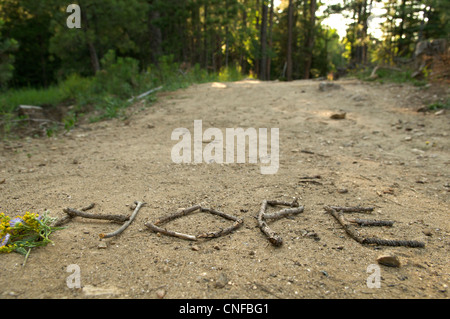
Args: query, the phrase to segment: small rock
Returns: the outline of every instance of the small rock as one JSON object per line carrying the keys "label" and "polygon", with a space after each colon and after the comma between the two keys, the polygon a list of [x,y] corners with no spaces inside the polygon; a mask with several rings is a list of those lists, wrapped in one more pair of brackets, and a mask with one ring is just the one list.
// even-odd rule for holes
{"label": "small rock", "polygon": [[400,261],[398,257],[394,255],[382,255],[377,258],[377,261],[379,264],[391,267],[400,267]]}
{"label": "small rock", "polygon": [[226,274],[225,273],[221,273],[218,278],[214,285],[217,288],[222,288],[226,286],[228,282],[228,278]]}
{"label": "small rock", "polygon": [[195,245],[194,245],[190,248],[194,251],[199,251],[200,250],[199,246]]}
{"label": "small rock", "polygon": [[319,85],[319,91],[326,91],[336,89],[340,89],[340,86],[334,83],[330,82],[320,82]]}
{"label": "small rock", "polygon": [[18,108],[18,114],[19,116],[23,116],[32,119],[45,119],[44,110],[42,107],[38,106],[24,105],[20,105]]}
{"label": "small rock", "polygon": [[339,113],[333,114],[329,117],[332,119],[345,119],[346,117],[346,112],[342,112],[344,113]]}
{"label": "small rock", "polygon": [[432,233],[431,229],[425,229],[424,231],[423,229],[423,233],[427,236],[432,236]]}
{"label": "small rock", "polygon": [[162,270],[164,273],[168,273],[170,271],[170,267],[166,265],[165,265]]}
{"label": "small rock", "polygon": [[6,181],[6,179],[0,179],[0,184],[4,184]]}
{"label": "small rock", "polygon": [[159,299],[163,299],[164,298],[166,294],[166,290],[162,288],[156,290],[156,295]]}
{"label": "small rock", "polygon": [[343,194],[348,193],[348,189],[344,188],[339,189],[338,190],[337,189],[338,193]]}
{"label": "small rock", "polygon": [[411,136],[407,136],[403,139],[406,141],[411,141],[412,139],[412,137]]}
{"label": "small rock", "polygon": [[107,242],[103,241],[101,241],[97,247],[99,249],[106,249],[108,247]]}
{"label": "small rock", "polygon": [[428,106],[423,106],[421,107],[420,107],[415,111],[420,112],[427,112],[429,110]]}

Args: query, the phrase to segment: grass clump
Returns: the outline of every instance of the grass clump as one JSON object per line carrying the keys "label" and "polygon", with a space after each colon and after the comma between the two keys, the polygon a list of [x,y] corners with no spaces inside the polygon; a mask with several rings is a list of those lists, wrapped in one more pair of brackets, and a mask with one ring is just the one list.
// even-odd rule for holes
{"label": "grass clump", "polygon": [[[66,107],[64,115],[57,119],[67,131],[72,128],[89,113],[88,121],[93,122],[115,118],[125,118],[126,108],[132,104],[129,99],[154,88],[162,86],[164,91],[172,91],[189,86],[194,83],[201,83],[217,81],[236,81],[244,78],[239,69],[233,66],[224,69],[217,73],[211,73],[201,68],[198,64],[191,67],[175,62],[173,56],[162,56],[157,65],[151,65],[144,70],[140,70],[138,60],[128,57],[117,57],[115,51],[111,50],[100,60],[102,69],[93,77],[83,77],[74,73],[53,87],[39,89],[35,88],[14,89],[7,91],[0,95],[0,131],[6,135],[15,128],[20,128],[16,124],[18,117],[16,113],[18,105],[30,105],[41,106],[56,112],[62,107]],[[157,99],[151,94],[144,99],[148,106]],[[51,128],[51,136],[56,129]]]}

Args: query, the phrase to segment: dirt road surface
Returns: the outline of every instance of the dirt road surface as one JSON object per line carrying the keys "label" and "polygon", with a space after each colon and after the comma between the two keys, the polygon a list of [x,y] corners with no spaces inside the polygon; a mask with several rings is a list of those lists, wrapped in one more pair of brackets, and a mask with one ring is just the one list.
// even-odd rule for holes
{"label": "dirt road surface", "polygon": [[[450,114],[421,113],[416,111],[426,93],[426,89],[392,84],[363,83],[355,80],[345,79],[336,82],[340,87],[320,91],[318,81],[262,82],[251,80],[229,83],[206,83],[169,93],[160,93],[157,102],[147,108],[140,102],[129,109],[128,119],[83,124],[67,134],[54,137],[3,141],[0,150],[0,211],[13,216],[29,211],[41,214],[46,210],[54,218],[65,217],[64,208],[79,208],[95,203],[92,213],[130,215],[134,200],[147,202],[134,221],[121,235],[101,240],[99,234],[115,230],[120,226],[108,221],[75,218],[51,236],[54,244],[33,250],[23,267],[24,256],[14,253],[0,255],[0,298],[351,298],[449,298],[450,206]],[[175,128],[187,128],[193,137],[195,120],[202,120],[202,129],[217,128],[225,135],[227,128],[279,128],[279,168],[275,174],[261,174],[261,158],[255,163],[174,163],[170,154],[178,141],[170,139]],[[243,226],[233,233],[215,239],[191,241],[152,232],[143,224],[195,204],[215,209],[245,220]],[[424,248],[395,247],[363,245],[350,238],[335,219],[323,209],[325,205],[356,206],[373,206],[374,212],[345,214],[346,218],[365,218],[395,221],[393,227],[356,227],[362,236],[401,240],[414,240],[426,243]],[[258,227],[256,217],[264,199],[292,201],[294,196],[305,209],[300,214],[269,222],[269,226],[283,238],[283,246],[277,247],[272,245]],[[204,212],[197,212],[166,224],[167,229],[193,235],[229,227],[231,222]],[[388,254],[395,255],[400,261],[400,267],[390,267],[378,264],[377,257]],[[80,288],[76,288],[75,269],[79,269]],[[344,119],[331,119],[332,114],[344,114]],[[370,284],[375,282],[378,267],[379,289]],[[203,140],[205,148],[211,142]]]}

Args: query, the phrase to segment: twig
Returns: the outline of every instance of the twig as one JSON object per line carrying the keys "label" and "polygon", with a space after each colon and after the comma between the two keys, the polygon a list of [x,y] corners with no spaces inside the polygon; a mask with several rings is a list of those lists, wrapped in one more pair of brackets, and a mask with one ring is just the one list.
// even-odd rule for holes
{"label": "twig", "polygon": [[96,219],[109,220],[117,222],[122,222],[122,223],[128,220],[129,220],[129,216],[115,215],[109,215],[111,214],[105,215],[101,215],[86,213],[85,211],[81,211],[71,208],[66,208],[62,210],[67,214],[73,218],[74,217],[80,217],[92,219]]}
{"label": "twig", "polygon": [[[304,208],[303,206],[299,206],[297,199],[295,198],[293,202],[277,201],[271,201],[265,200],[263,201],[259,212],[257,217],[258,225],[261,231],[266,235],[268,239],[273,245],[277,246],[281,246],[283,242],[282,238],[267,225],[265,219],[278,219],[286,216],[292,214],[297,214],[303,212]],[[292,208],[286,208],[274,213],[268,213],[266,212],[268,204],[272,206],[278,205],[289,206]]]}
{"label": "twig", "polygon": [[313,180],[302,180],[298,182],[301,183],[306,183],[319,185],[323,185],[323,183]]}
{"label": "twig", "polygon": [[85,211],[84,212],[91,209],[95,207],[95,203],[91,203],[91,204],[83,208],[81,208],[81,211]]}
{"label": "twig", "polygon": [[226,235],[232,232],[238,228],[243,225],[243,219],[239,219],[236,217],[216,210],[208,208],[206,208],[200,207],[201,211],[210,213],[224,218],[230,220],[234,221],[234,224],[228,228],[222,229],[216,232],[205,233],[197,235],[196,237],[199,238],[215,238]]}
{"label": "twig", "polygon": [[267,208],[268,202],[267,204],[267,200],[263,200],[257,219],[260,230],[267,236],[269,241],[274,245],[277,246],[281,246],[283,242],[282,238],[275,232],[269,228],[267,224],[263,219],[263,217]]}
{"label": "twig", "polygon": [[[67,213],[65,216],[55,222],[53,225],[55,227],[61,226],[72,219],[75,215]],[[85,207],[80,209],[80,210],[84,212],[91,209],[95,206],[95,203],[91,203],[91,204]]]}
{"label": "twig", "polygon": [[141,207],[145,205],[147,203],[136,201],[135,200],[136,207],[134,211],[128,221],[123,224],[120,228],[113,232],[105,234],[103,233],[99,234],[100,238],[108,238],[113,237],[120,234],[121,233],[132,223],[135,218]]}
{"label": "twig", "polygon": [[201,209],[201,207],[200,205],[196,205],[189,208],[187,208],[169,215],[165,217],[163,217],[154,222],[154,226],[155,225],[166,223],[175,219],[189,214],[197,210]]}
{"label": "twig", "polygon": [[163,88],[162,86],[155,88],[148,91],[139,95],[140,96],[134,97],[133,97],[127,100],[129,102],[131,102],[135,100],[136,99],[140,99],[150,94]]}
{"label": "twig", "polygon": [[[159,219],[155,223],[148,222],[143,225],[156,232],[171,236],[189,240],[195,241],[201,238],[215,238],[226,235],[232,232],[238,228],[243,225],[243,220],[231,215],[209,208],[205,208],[198,205],[197,205],[187,208]],[[234,221],[233,225],[227,228],[218,230],[217,232],[207,232],[196,235],[190,235],[178,232],[168,230],[164,228],[157,226],[166,223],[180,217],[187,215],[199,209],[202,212],[207,212],[224,218],[230,220]]]}
{"label": "twig", "polygon": [[361,243],[363,242],[364,238],[362,238],[353,226],[347,223],[343,215],[339,210],[339,212],[332,208],[326,205],[325,210],[328,212],[339,222],[349,236],[358,242]]}
{"label": "twig", "polygon": [[155,225],[150,222],[148,222],[144,224],[144,225],[155,232],[171,236],[189,240],[195,241],[197,240],[196,236],[189,235],[173,231],[168,230]]}
{"label": "twig", "polygon": [[219,211],[209,208],[200,207],[200,210],[203,212],[208,212],[215,215],[222,217],[229,220],[236,221],[237,221],[241,220],[236,217]]}
{"label": "twig", "polygon": [[279,205],[294,207],[299,207],[299,204],[297,199],[295,198],[293,202],[280,201],[276,200],[269,200],[268,199],[267,204],[272,206]]}
{"label": "twig", "polygon": [[330,157],[330,156],[317,153],[313,152],[314,151],[304,150],[299,151],[302,153],[308,154],[315,155],[323,157]]}
{"label": "twig", "polygon": [[305,176],[300,178],[301,180],[310,179],[321,179],[321,176],[319,175],[316,175],[312,176]]}
{"label": "twig", "polygon": [[425,243],[417,241],[403,240],[389,240],[374,238],[366,238],[363,240],[363,244],[372,244],[388,246],[400,246],[416,248],[421,248],[425,247]]}
{"label": "twig", "polygon": [[377,220],[358,219],[349,219],[347,220],[351,223],[355,223],[361,226],[393,226],[394,222],[395,221]]}
{"label": "twig", "polygon": [[358,206],[350,207],[330,206],[329,206],[331,209],[345,213],[354,212],[372,212],[374,209],[374,207],[362,207]]}
{"label": "twig", "polygon": [[66,215],[64,216],[58,220],[53,223],[53,227],[58,227],[64,225],[64,224],[72,219],[72,216],[68,215]]}
{"label": "twig", "polygon": [[216,232],[205,233],[197,235],[196,238],[215,238],[223,236],[228,234],[232,232],[241,226],[242,226],[243,222],[243,219],[238,219],[240,220],[235,221],[233,225],[227,228],[223,229],[222,229]]}
{"label": "twig", "polygon": [[304,208],[303,206],[299,206],[301,207],[289,208],[283,209],[277,212],[273,213],[264,213],[263,218],[266,219],[278,219],[289,215],[296,214],[303,212]]}
{"label": "twig", "polygon": [[319,175],[316,175],[312,176],[307,176],[301,177],[299,183],[310,183],[315,184],[322,185],[322,183],[318,181],[315,180],[317,179],[321,179],[321,176]]}
{"label": "twig", "polygon": [[[342,226],[348,235],[355,240],[361,244],[372,244],[388,246],[401,246],[410,247],[417,248],[415,247],[421,248],[426,245],[422,242],[406,240],[390,240],[374,238],[367,238],[360,236],[356,230],[351,224],[347,223],[347,221],[344,217],[342,211],[336,211],[333,207],[325,206],[325,210],[331,214]],[[358,220],[364,223],[370,222],[372,226],[392,226],[393,222],[389,221],[376,221]],[[356,222],[357,220],[352,220]]]}

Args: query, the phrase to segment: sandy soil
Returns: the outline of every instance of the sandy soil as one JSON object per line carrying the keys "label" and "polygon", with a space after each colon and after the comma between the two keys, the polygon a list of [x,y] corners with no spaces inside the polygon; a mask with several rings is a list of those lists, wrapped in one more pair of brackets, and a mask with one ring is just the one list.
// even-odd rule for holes
{"label": "sandy soil", "polygon": [[[48,210],[51,216],[61,219],[65,207],[80,208],[95,202],[93,213],[130,215],[130,206],[137,200],[147,202],[131,225],[119,236],[101,240],[98,234],[118,229],[113,222],[76,218],[52,235],[53,245],[33,250],[23,268],[23,256],[14,253],[0,255],[0,298],[331,298],[448,298],[450,231],[449,208],[450,196],[450,114],[419,113],[415,110],[434,94],[430,90],[402,85],[366,83],[345,79],[336,82],[341,88],[321,92],[317,81],[261,82],[249,80],[225,84],[207,83],[170,93],[159,93],[158,101],[149,107],[139,103],[129,109],[129,118],[82,125],[64,136],[4,141],[0,148],[0,210],[10,215],[22,214],[27,211],[41,213]],[[263,175],[260,171],[261,163],[228,164],[206,163],[174,164],[171,158],[171,150],[177,142],[170,139],[175,128],[187,128],[193,133],[194,120],[203,120],[203,129],[218,128],[225,134],[225,128],[280,128],[280,164],[277,174]],[[146,228],[143,223],[198,203],[244,219],[243,227],[233,233],[219,238],[194,242],[155,233]],[[358,229],[363,236],[423,241],[426,248],[364,246],[350,238],[332,216],[324,212],[324,205],[372,206],[376,209],[367,218],[396,221],[393,227],[365,227]],[[302,214],[268,223],[285,241],[281,247],[273,247],[257,226],[256,216],[264,199],[292,200],[295,196],[305,208]],[[200,212],[167,223],[167,228],[192,235],[229,226],[231,222]],[[367,279],[372,273],[367,270],[381,254],[395,254],[400,259],[401,267],[380,266],[381,288],[368,288]],[[68,265],[79,265],[81,288],[68,288],[67,278],[73,274]],[[332,120],[330,115],[346,111],[346,119]],[[321,175],[311,182],[302,177]],[[345,216],[362,217],[354,213]]]}

